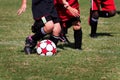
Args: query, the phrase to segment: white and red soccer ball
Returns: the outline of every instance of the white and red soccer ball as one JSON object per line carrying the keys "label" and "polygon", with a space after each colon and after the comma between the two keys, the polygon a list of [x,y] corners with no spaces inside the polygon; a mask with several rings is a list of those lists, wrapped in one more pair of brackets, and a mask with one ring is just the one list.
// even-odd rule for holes
{"label": "white and red soccer ball", "polygon": [[47,40],[43,40],[39,42],[38,41],[37,48],[37,54],[43,56],[51,56],[56,54],[57,53],[57,49],[55,44],[53,44],[55,43],[50,40],[46,39]]}

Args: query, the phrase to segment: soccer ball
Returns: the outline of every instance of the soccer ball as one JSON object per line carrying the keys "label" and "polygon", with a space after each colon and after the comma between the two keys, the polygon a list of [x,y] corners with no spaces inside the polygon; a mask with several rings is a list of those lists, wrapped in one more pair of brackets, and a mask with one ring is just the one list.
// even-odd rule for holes
{"label": "soccer ball", "polygon": [[46,39],[46,40],[39,41],[37,44],[37,49],[36,47],[37,53],[38,55],[45,56],[51,56],[56,54],[57,53],[57,49],[55,44],[53,44],[55,43],[50,40]]}

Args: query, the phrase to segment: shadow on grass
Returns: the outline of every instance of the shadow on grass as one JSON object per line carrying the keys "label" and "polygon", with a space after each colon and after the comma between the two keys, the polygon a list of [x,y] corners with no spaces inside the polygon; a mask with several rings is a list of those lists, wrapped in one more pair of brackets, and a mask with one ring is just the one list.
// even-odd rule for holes
{"label": "shadow on grass", "polygon": [[108,36],[112,37],[113,35],[110,34],[112,33],[97,33],[97,36]]}
{"label": "shadow on grass", "polygon": [[[68,44],[64,43],[63,44],[59,44],[58,46],[59,48],[64,50],[64,47],[68,47],[72,49],[74,49],[74,43],[68,43],[70,44],[66,43]],[[97,32],[97,37],[102,36],[114,37],[112,36],[114,35],[111,35],[115,33],[98,33]]]}
{"label": "shadow on grass", "polygon": [[[70,42],[71,43],[63,43],[58,45],[57,47],[61,49],[65,50],[65,47],[70,47],[68,48],[74,49],[74,43]],[[116,33],[97,33],[97,37],[102,36],[106,36],[113,37],[113,35],[111,35]],[[37,52],[36,51],[36,47],[32,52],[32,54],[36,54]],[[22,53],[25,53],[24,50],[19,51]],[[59,51],[58,50],[58,52],[59,52]]]}
{"label": "shadow on grass", "polygon": [[116,11],[117,14],[120,14],[120,11]]}
{"label": "shadow on grass", "polygon": [[59,44],[58,46],[59,48],[64,50],[64,46],[65,47],[73,48],[74,50],[74,43],[71,43],[71,41],[68,45],[68,43]]}
{"label": "shadow on grass", "polygon": [[[63,45],[59,45],[57,46],[61,49],[64,49],[64,47],[67,47],[72,44],[67,44],[69,45],[65,44],[63,47]],[[37,51],[35,47],[30,54],[37,54]],[[22,49],[23,50],[19,50],[17,51],[27,55],[29,54],[26,54],[24,50]],[[60,52],[58,49],[57,52]]]}
{"label": "shadow on grass", "polygon": [[[33,49],[31,54],[36,54],[37,53],[36,49],[37,48]],[[24,49],[20,50],[20,52],[26,54],[24,50],[22,50]]]}

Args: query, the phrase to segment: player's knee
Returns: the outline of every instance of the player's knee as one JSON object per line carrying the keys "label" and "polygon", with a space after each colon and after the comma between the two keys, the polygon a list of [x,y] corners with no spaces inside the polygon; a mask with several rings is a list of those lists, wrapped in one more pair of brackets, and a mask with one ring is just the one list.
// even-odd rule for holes
{"label": "player's knee", "polygon": [[49,22],[45,23],[45,29],[44,27],[45,31],[45,32],[50,33],[51,33],[54,27],[54,25],[53,21],[47,21]]}
{"label": "player's knee", "polygon": [[98,11],[94,11],[93,10],[92,15],[91,17],[97,19],[99,18],[99,12]]}
{"label": "player's knee", "polygon": [[73,29],[76,30],[80,30],[81,28],[80,24],[79,26],[73,26]]}
{"label": "player's knee", "polygon": [[109,15],[110,17],[115,16],[116,12],[116,10],[113,10],[109,12]]}
{"label": "player's knee", "polygon": [[73,25],[73,29],[76,30],[80,30],[81,29],[81,25],[80,22],[74,22]]}
{"label": "player's knee", "polygon": [[61,27],[59,23],[56,23],[54,24],[53,35],[58,36],[59,36],[59,35],[61,31]]}

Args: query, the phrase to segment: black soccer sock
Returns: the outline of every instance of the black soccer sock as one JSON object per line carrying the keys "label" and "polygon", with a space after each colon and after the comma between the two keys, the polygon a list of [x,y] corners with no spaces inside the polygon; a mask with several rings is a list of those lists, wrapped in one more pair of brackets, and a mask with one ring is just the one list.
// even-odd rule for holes
{"label": "black soccer sock", "polygon": [[82,29],[78,30],[74,30],[74,34],[75,46],[76,49],[81,49],[82,43]]}
{"label": "black soccer sock", "polygon": [[60,34],[60,37],[64,37],[67,33],[67,28],[64,27],[63,26]]}
{"label": "black soccer sock", "polygon": [[68,32],[68,28],[67,27],[63,27],[65,28],[62,28],[62,32],[65,34],[69,33]]}
{"label": "black soccer sock", "polygon": [[50,40],[54,42],[55,44],[56,45],[57,45],[59,38],[59,36],[50,35]]}
{"label": "black soccer sock", "polygon": [[34,41],[37,41],[43,38],[46,34],[43,28],[43,27],[31,37]]}
{"label": "black soccer sock", "polygon": [[96,34],[98,21],[98,18],[95,18],[91,17],[90,20],[91,32],[91,34]]}

